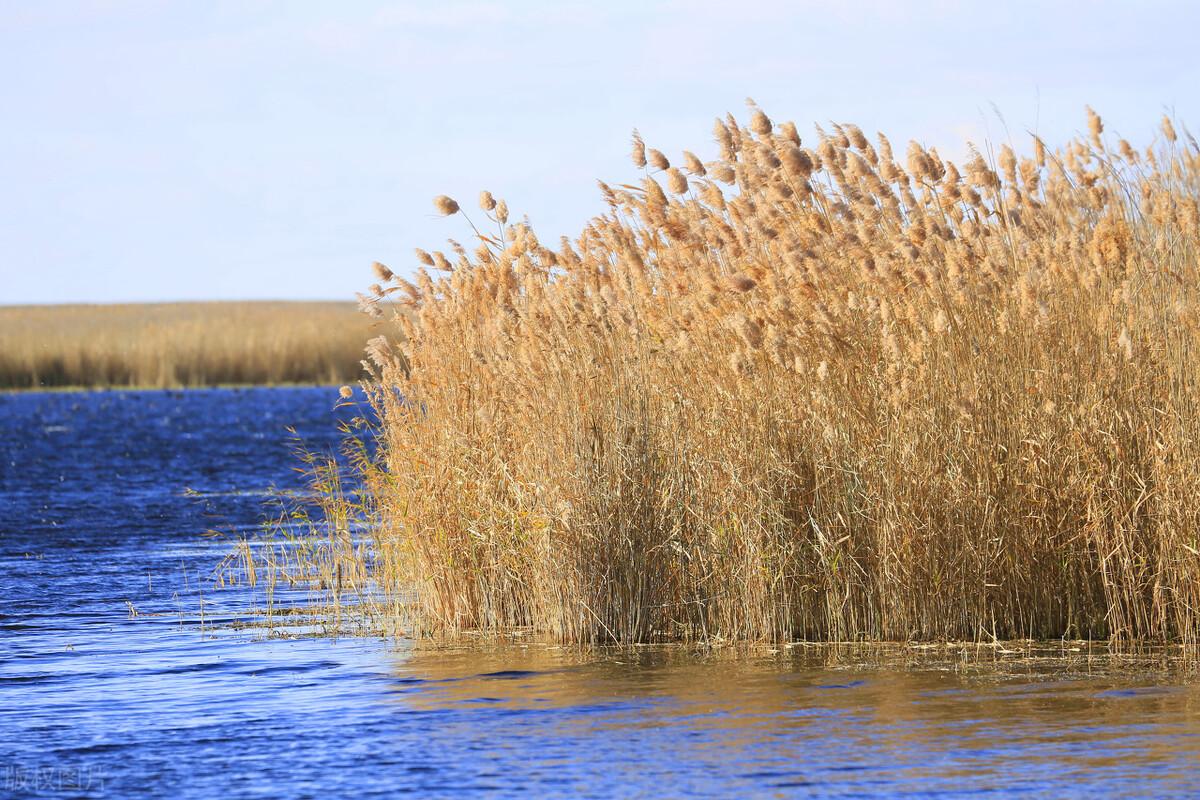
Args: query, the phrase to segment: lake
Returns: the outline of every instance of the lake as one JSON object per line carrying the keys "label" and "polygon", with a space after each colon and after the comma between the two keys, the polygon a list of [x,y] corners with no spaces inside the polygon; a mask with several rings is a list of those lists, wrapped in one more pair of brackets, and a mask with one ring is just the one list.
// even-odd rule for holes
{"label": "lake", "polygon": [[0,795],[7,797],[352,797],[485,795],[658,796],[953,796],[970,793],[1061,797],[1194,795],[1200,792],[1200,688],[1188,668],[1154,655],[1109,657],[1102,646],[1055,643],[1041,647],[763,648],[701,652],[669,647],[585,652],[520,641],[492,647],[416,647],[404,639],[271,637],[234,624],[247,607],[247,590],[215,588],[212,572],[237,538],[270,514],[272,491],[301,488],[287,428],[292,427],[315,450],[337,447],[336,388],[0,394]]}

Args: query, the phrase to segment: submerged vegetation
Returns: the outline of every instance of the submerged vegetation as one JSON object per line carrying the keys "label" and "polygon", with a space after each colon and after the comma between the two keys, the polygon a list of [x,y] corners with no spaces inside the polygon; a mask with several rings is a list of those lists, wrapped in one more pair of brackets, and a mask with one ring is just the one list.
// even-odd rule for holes
{"label": "submerged vegetation", "polygon": [[0,388],[64,387],[68,386],[169,388],[232,384],[340,383],[360,377],[363,346],[370,337],[370,323],[348,303],[306,302],[214,302],[198,303],[0,307]]}
{"label": "submerged vegetation", "polygon": [[[375,373],[363,384],[377,420],[378,458],[357,460],[371,547],[341,546],[337,573],[372,581],[372,602],[386,614],[413,590],[413,630],[433,634],[529,630],[572,642],[695,640],[981,640],[1071,638],[1196,643],[1200,625],[1200,155],[1195,142],[1164,119],[1156,143],[1141,150],[1105,134],[1100,118],[1089,111],[1088,133],[1054,150],[1035,136],[1023,156],[1009,144],[970,153],[959,165],[914,142],[898,156],[887,139],[837,124],[808,141],[754,107],[745,127],[730,117],[716,122],[717,157],[705,163],[688,151],[677,162],[633,137],[640,183],[599,186],[610,210],[589,222],[577,239],[548,247],[485,191],[476,247],[426,254],[414,284],[379,266],[377,295],[412,309],[368,349]],[[347,503],[327,494],[328,508],[344,529]],[[445,196],[435,203],[445,215],[467,213]]]}

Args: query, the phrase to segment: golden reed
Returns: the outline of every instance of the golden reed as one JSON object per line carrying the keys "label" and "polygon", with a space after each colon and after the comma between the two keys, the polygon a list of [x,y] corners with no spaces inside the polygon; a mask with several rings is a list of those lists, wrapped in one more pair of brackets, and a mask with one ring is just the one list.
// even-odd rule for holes
{"label": "golden reed", "polygon": [[[754,107],[745,127],[731,116],[715,123],[716,157],[706,163],[687,151],[677,163],[634,136],[638,183],[599,186],[609,207],[574,239],[545,244],[488,192],[468,220],[473,244],[417,254],[421,267],[412,283],[381,268],[372,295],[408,309],[370,348],[369,400],[379,417],[377,461],[359,461],[373,524],[368,570],[383,607],[414,590],[414,633],[533,631],[571,642],[1081,638],[1196,642],[1200,621],[1200,160],[1196,142],[1165,121],[1150,148],[1109,138],[1093,112],[1085,135],[1054,150],[1035,137],[1025,157],[1010,145],[974,150],[958,165],[915,141],[902,150],[849,124],[819,128],[811,141]],[[469,216],[456,201],[437,198],[441,214]]]}

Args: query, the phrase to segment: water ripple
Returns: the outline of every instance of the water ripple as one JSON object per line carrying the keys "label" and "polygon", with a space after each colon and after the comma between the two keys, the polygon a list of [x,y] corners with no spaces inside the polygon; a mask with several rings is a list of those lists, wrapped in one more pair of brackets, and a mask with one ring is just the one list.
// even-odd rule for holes
{"label": "water ripple", "polygon": [[268,638],[235,631],[243,596],[216,592],[206,580],[231,540],[200,536],[215,526],[233,535],[257,526],[273,487],[299,493],[286,427],[293,426],[317,449],[337,447],[332,389],[2,395],[0,401],[0,760],[1,795],[13,795],[21,776],[46,773],[91,781],[88,796],[199,798],[305,796],[697,796],[823,795],[828,796],[1190,796],[1200,792],[1200,691],[1185,677],[1108,670],[1084,652],[1068,662],[1009,659],[992,671],[968,668],[955,655],[905,663],[808,653],[701,655],[670,649],[588,654],[531,644],[492,649],[421,648],[374,639]]}

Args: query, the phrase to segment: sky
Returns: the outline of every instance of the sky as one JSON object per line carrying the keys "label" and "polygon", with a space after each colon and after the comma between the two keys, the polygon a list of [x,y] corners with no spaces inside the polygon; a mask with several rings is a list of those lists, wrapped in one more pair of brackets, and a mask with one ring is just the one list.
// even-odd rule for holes
{"label": "sky", "polygon": [[1095,107],[1111,132],[1148,144],[1164,111],[1194,130],[1200,127],[1200,59],[1193,54],[1200,9],[1196,2],[821,2],[672,0],[399,2],[272,0],[0,1],[0,304],[238,299],[350,299],[373,281],[370,264],[377,259],[403,275],[416,269],[413,247],[439,248],[448,237],[470,238],[464,219],[438,217],[430,199],[448,193],[470,211],[481,188],[507,200],[515,219],[527,214],[543,242],[578,233],[589,218],[604,210],[595,181],[624,182],[639,177],[628,156],[632,128],[671,157],[687,149],[713,158],[712,121],[729,110],[744,117],[750,96],[776,121],[793,120],[807,137],[814,123],[849,122],[889,135],[898,151],[912,138],[951,156],[964,153],[966,140],[1023,143],[1032,130],[1055,142],[1086,128],[1085,104]]}

